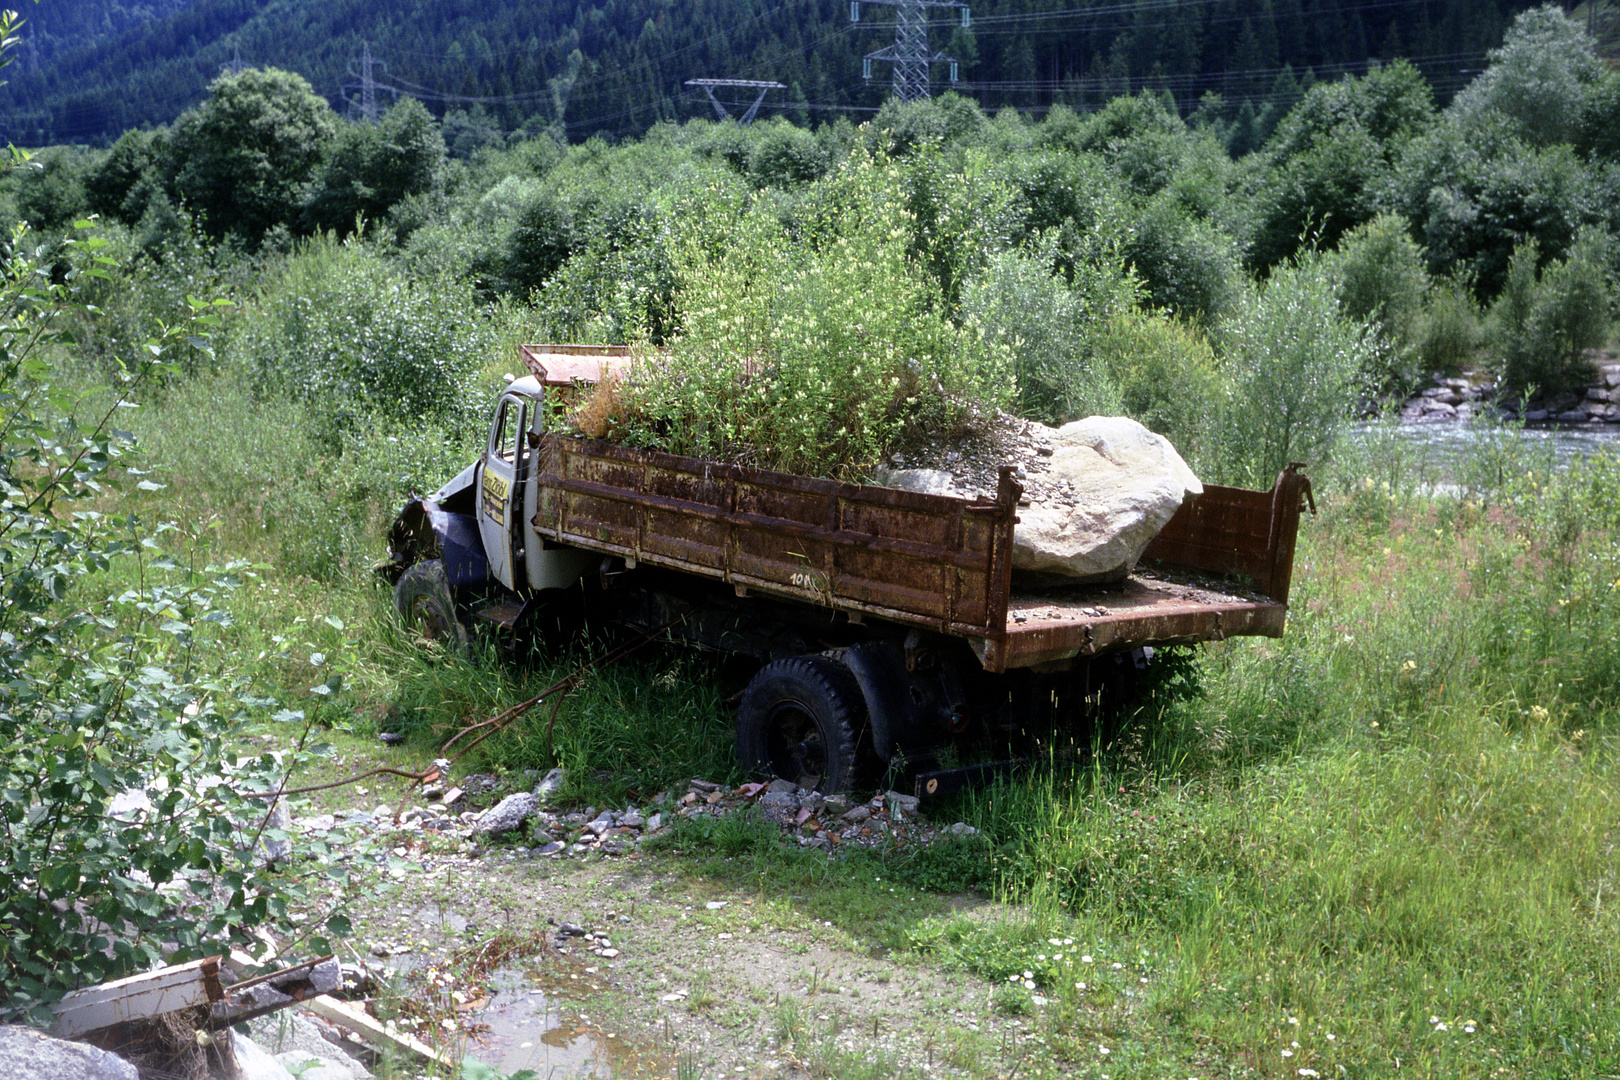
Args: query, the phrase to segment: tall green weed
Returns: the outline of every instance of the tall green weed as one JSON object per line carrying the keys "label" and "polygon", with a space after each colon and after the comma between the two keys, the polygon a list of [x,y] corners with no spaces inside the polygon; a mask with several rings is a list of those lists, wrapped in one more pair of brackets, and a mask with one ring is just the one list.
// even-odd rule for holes
{"label": "tall green weed", "polygon": [[908,254],[910,219],[894,176],[879,161],[854,159],[797,208],[791,230],[758,198],[735,222],[694,220],[673,239],[680,284],[678,303],[681,333],[670,342],[669,358],[643,364],[620,391],[627,403],[619,436],[678,452],[834,477],[858,476],[908,433],[934,432],[964,423],[974,408],[994,409],[1011,401],[1015,386],[1010,352],[973,325],[955,326],[941,309],[938,288]]}

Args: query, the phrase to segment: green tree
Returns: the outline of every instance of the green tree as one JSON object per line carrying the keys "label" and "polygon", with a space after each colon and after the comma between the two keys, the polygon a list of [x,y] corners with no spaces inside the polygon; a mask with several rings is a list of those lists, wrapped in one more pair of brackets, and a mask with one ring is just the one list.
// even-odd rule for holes
{"label": "green tree", "polygon": [[172,188],[201,219],[206,230],[213,236],[235,235],[254,245],[274,226],[294,223],[307,191],[322,166],[337,131],[337,117],[301,75],[273,69],[248,69],[238,74],[221,76],[211,84],[209,100],[180,116],[171,133]]}
{"label": "green tree", "polygon": [[167,156],[167,133],[142,129],[132,129],[125,132],[89,171],[84,180],[88,210],[106,219],[133,225],[146,211],[152,195],[161,191],[161,171]]}
{"label": "green tree", "polygon": [[1589,383],[1594,373],[1588,353],[1605,342],[1611,325],[1615,291],[1608,269],[1610,239],[1598,230],[1586,230],[1579,238],[1568,258],[1555,261],[1538,274],[1538,250],[1533,239],[1520,246],[1512,256],[1501,295],[1491,311],[1502,382],[1511,390],[1522,392],[1575,390]]}
{"label": "green tree", "polygon": [[91,163],[84,153],[71,147],[53,147],[38,153],[30,163],[31,167],[13,174],[16,185],[16,208],[18,215],[34,229],[45,232],[60,232],[86,212],[85,177]]}
{"label": "green tree", "polygon": [[1486,302],[1495,297],[1505,283],[1508,260],[1516,245],[1525,238],[1535,239],[1544,262],[1567,254],[1581,226],[1597,222],[1600,208],[1594,204],[1601,189],[1569,145],[1537,147],[1518,137],[1504,118],[1467,125],[1447,116],[1429,133],[1413,141],[1396,168],[1381,203],[1412,221],[1416,237],[1423,243],[1431,272],[1437,276],[1457,275],[1471,280],[1478,296]]}
{"label": "green tree", "polygon": [[1408,144],[1430,124],[1434,114],[1432,91],[1417,69],[1403,60],[1371,71],[1365,77],[1314,86],[1278,128],[1264,153],[1272,174],[1262,183],[1264,194],[1250,258],[1255,267],[1265,269],[1293,255],[1302,241],[1333,248],[1343,235],[1374,217],[1396,162]]}
{"label": "green tree", "polygon": [[310,191],[304,213],[305,227],[311,230],[338,230],[341,234],[353,228],[358,216],[373,222],[383,220],[391,208],[409,196],[431,192],[442,182],[447,152],[436,122],[421,103],[407,96],[394,105],[376,124],[343,124]]}
{"label": "green tree", "polygon": [[1531,145],[1541,147],[1573,142],[1578,132],[1585,95],[1598,84],[1607,71],[1583,25],[1565,15],[1559,6],[1549,3],[1519,15],[1505,37],[1502,46],[1489,52],[1489,67],[1455,98],[1450,111],[1467,124],[1491,113],[1508,121],[1514,134]]}

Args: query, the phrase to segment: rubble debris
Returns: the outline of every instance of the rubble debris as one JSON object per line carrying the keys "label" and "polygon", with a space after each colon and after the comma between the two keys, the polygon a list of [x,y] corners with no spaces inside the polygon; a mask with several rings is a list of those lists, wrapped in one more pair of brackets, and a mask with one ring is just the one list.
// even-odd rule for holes
{"label": "rubble debris", "polygon": [[50,1035],[63,1039],[76,1038],[134,1021],[145,1020],[185,1009],[208,1005],[225,999],[225,990],[220,978],[221,958],[216,956],[120,979],[72,992],[50,1007],[56,1017],[50,1029]]}

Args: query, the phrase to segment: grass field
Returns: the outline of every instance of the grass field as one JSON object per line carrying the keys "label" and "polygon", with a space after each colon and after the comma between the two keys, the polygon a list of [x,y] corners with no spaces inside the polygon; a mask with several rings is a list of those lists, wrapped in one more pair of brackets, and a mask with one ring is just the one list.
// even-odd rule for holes
{"label": "grass field", "polygon": [[[936,812],[980,827],[984,842],[828,867],[763,835],[734,841],[729,860],[699,837],[668,858],[667,873],[795,894],[799,909],[837,914],[879,946],[986,981],[998,1011],[1024,1016],[1045,1047],[1024,1075],[1197,1076],[1610,1076],[1620,1072],[1616,725],[1620,675],[1620,459],[1609,454],[1558,473],[1487,436],[1456,494],[1425,495],[1419,473],[1374,456],[1316,479],[1321,516],[1304,524],[1289,631],[1281,641],[1235,641],[1203,647],[1191,672],[1198,689],[1146,702],[1123,741],[1081,767],[1055,767],[957,798]],[[135,423],[154,458],[171,470],[144,512],[173,519],[195,561],[247,560],[257,569],[230,600],[234,621],[217,631],[231,667],[359,753],[381,725],[407,732],[424,760],[450,730],[521,700],[585,659],[575,652],[517,667],[489,647],[466,660],[422,658],[392,626],[387,596],[367,571],[394,507],[408,490],[432,488],[471,455],[466,439],[379,429],[350,432],[337,448],[309,434],[295,406],[270,411],[228,378],[185,385],[143,409]],[[621,804],[691,776],[734,777],[724,693],[696,662],[664,652],[590,677],[559,711],[553,730],[521,725],[482,749],[476,768],[569,768],[578,800]],[[971,881],[998,902],[991,917],[895,909],[877,876],[947,891]]]}

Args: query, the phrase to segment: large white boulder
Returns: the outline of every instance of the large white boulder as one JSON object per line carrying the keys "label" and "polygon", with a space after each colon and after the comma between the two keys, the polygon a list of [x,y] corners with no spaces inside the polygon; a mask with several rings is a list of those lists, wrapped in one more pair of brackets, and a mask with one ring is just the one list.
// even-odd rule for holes
{"label": "large white boulder", "polygon": [[138,1080],[135,1066],[113,1054],[83,1043],[58,1040],[41,1031],[21,1025],[0,1026],[0,1075],[9,1078],[36,1078],[40,1080]]}
{"label": "large white boulder", "polygon": [[1089,417],[1048,433],[1052,452],[1040,499],[1019,510],[1020,521],[1014,533],[1013,567],[1015,572],[1056,576],[1083,584],[1120,580],[1134,568],[1144,549],[1190,495],[1202,493],[1202,485],[1169,441],[1125,417]]}

